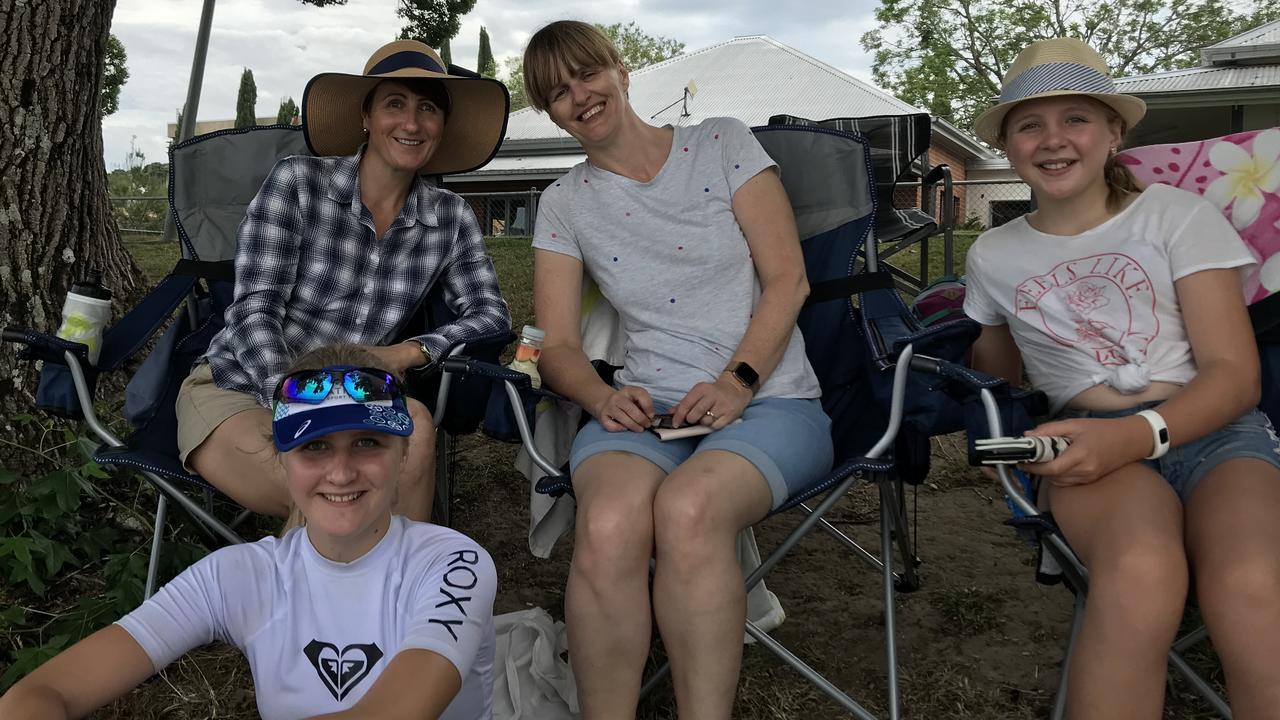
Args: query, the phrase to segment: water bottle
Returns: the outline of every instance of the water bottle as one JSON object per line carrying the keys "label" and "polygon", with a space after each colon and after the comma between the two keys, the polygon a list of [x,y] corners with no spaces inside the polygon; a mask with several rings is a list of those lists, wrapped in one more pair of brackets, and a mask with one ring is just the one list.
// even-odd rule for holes
{"label": "water bottle", "polygon": [[89,271],[87,277],[73,285],[67,295],[62,312],[62,322],[56,336],[72,342],[84,343],[88,348],[88,358],[90,363],[96,365],[100,355],[103,333],[110,319],[112,292],[102,285],[102,273],[95,269]]}
{"label": "water bottle", "polygon": [[537,366],[545,336],[544,331],[532,325],[523,325],[514,360],[507,366],[510,369],[525,373],[531,377],[531,383],[534,388],[540,388],[541,381]]}

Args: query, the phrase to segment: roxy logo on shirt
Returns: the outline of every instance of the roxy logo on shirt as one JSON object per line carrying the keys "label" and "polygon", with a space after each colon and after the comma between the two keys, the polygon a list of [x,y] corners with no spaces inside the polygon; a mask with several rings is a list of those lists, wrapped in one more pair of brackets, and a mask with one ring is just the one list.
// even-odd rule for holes
{"label": "roxy logo on shirt", "polygon": [[341,701],[364,679],[368,676],[372,668],[383,656],[382,650],[375,644],[350,644],[340,650],[334,644],[313,639],[304,649],[304,654],[316,670],[321,681],[337,701]]}
{"label": "roxy logo on shirt", "polygon": [[1160,327],[1155,312],[1155,296],[1149,277],[1144,268],[1129,256],[1118,253],[1103,253],[1060,263],[1046,273],[1023,281],[1015,287],[1016,312],[1023,320],[1039,326],[1058,343],[1088,351],[1102,366],[1120,366],[1132,362],[1126,348],[1144,353]]}
{"label": "roxy logo on shirt", "polygon": [[468,614],[467,609],[473,597],[469,592],[477,586],[479,579],[473,567],[479,563],[479,554],[473,550],[460,550],[451,553],[447,564],[448,568],[444,574],[438,592],[443,599],[435,606],[439,616],[428,618],[429,622],[443,627],[456,643],[459,639],[455,627],[463,625]]}

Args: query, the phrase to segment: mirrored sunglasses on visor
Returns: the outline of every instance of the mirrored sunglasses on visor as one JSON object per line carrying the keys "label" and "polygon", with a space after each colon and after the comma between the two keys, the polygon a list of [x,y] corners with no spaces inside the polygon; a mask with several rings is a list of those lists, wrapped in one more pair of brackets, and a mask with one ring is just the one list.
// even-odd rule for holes
{"label": "mirrored sunglasses on visor", "polygon": [[331,366],[326,368],[300,370],[284,377],[276,387],[275,400],[290,403],[320,404],[330,396],[334,387],[341,387],[353,402],[366,403],[391,400],[405,396],[402,389],[392,374],[380,369],[346,366]]}

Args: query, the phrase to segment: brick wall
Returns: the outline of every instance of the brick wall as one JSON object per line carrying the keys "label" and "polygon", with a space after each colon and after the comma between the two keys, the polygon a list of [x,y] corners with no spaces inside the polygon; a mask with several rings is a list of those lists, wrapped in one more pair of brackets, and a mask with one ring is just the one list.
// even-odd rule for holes
{"label": "brick wall", "polygon": [[[930,167],[945,164],[951,168],[952,181],[960,181],[966,178],[965,163],[963,158],[935,145],[929,150],[930,162]],[[953,196],[955,200],[955,217],[958,223],[966,217],[966,188],[962,186],[953,187]]]}
{"label": "brick wall", "polygon": [[[960,181],[966,178],[965,164],[963,158],[934,145],[929,151],[929,166],[933,167],[944,163],[950,167],[953,181]],[[921,207],[920,193],[918,187],[896,187],[894,194],[894,207]],[[966,187],[953,187],[953,196],[956,200],[956,209],[955,216],[958,222],[966,218]],[[940,200],[941,192],[940,187],[936,191]]]}

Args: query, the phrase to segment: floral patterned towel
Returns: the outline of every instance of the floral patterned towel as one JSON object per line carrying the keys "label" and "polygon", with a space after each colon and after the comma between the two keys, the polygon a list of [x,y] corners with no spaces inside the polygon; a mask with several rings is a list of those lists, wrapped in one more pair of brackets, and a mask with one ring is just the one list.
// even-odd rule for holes
{"label": "floral patterned towel", "polygon": [[1245,300],[1250,304],[1280,290],[1280,127],[1234,134],[1208,140],[1174,144],[1153,145],[1125,150],[1119,156],[1141,184],[1164,183],[1203,195],[1227,215],[1260,264],[1245,280]]}

